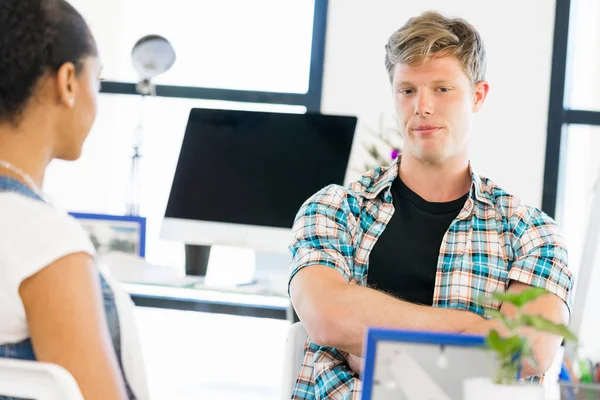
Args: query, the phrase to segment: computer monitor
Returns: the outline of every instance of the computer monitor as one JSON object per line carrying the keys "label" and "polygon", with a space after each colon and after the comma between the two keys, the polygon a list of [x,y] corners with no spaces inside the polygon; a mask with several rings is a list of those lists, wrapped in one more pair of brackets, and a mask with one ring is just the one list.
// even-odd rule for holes
{"label": "computer monitor", "polygon": [[435,332],[423,332],[376,328],[370,328],[367,333],[364,370],[362,378],[363,384],[362,400],[418,400],[422,399],[439,400],[465,400],[464,383],[467,379],[481,377],[485,378],[495,376],[496,368],[495,356],[485,345],[485,337]]}
{"label": "computer monitor", "polygon": [[356,117],[310,113],[302,114],[210,109],[191,109],[173,181],[161,231],[161,238],[197,245],[220,245],[249,248],[264,252],[287,253],[292,239],[291,232],[295,216],[303,203],[313,194],[329,184],[344,184],[357,121]]}

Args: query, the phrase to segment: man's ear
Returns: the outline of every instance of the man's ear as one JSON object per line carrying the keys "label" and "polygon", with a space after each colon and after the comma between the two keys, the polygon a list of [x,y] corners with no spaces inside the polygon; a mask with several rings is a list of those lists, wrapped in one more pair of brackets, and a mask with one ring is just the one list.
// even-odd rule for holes
{"label": "man's ear", "polygon": [[488,93],[489,89],[489,85],[487,81],[478,81],[475,85],[473,100],[473,106],[472,111],[475,113],[479,111],[483,105]]}
{"label": "man's ear", "polygon": [[78,90],[78,86],[76,76],[76,70],[75,65],[71,62],[66,62],[58,69],[57,76],[57,96],[59,103],[69,108],[74,106]]}

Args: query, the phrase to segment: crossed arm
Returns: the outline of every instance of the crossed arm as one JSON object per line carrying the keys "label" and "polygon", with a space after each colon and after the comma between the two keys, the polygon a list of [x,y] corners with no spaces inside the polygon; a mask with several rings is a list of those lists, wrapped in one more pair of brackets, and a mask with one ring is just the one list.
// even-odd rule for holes
{"label": "crossed arm", "polygon": [[[484,335],[492,329],[497,329],[502,333],[498,321],[485,319],[469,311],[436,308],[408,303],[372,289],[349,284],[339,272],[327,266],[314,265],[302,269],[295,275],[290,284],[290,292],[293,305],[313,341],[322,346],[333,347],[357,356],[362,356],[364,334],[367,327],[373,326],[403,329],[478,334]],[[524,332],[529,338],[533,346],[538,367],[524,366],[523,377],[542,374],[548,369],[561,342],[561,338],[553,335],[530,332]],[[546,295],[530,303],[524,312],[541,315],[557,323],[568,323],[568,311],[566,305],[556,295]],[[530,286],[517,282],[512,282],[508,290],[512,292],[522,291]],[[502,305],[501,312],[511,315],[515,311],[508,305]]]}

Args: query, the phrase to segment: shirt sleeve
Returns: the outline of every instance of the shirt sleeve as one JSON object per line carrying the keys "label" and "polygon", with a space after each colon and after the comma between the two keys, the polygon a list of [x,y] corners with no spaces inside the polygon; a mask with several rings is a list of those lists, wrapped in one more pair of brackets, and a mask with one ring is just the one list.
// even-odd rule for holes
{"label": "shirt sleeve", "polygon": [[[303,368],[295,386],[295,394],[309,393],[314,390],[315,399],[354,400],[360,400],[362,392],[362,383],[357,375],[349,369],[345,359],[347,354],[331,348],[320,347],[314,343],[310,343],[306,352],[314,358],[314,368]],[[317,378],[311,377],[313,370]],[[299,396],[293,398],[309,398],[305,397]]]}
{"label": "shirt sleeve", "polygon": [[315,194],[304,203],[297,214],[293,228],[293,241],[290,246],[291,256],[291,271],[288,283],[289,292],[289,283],[301,269],[311,265],[321,265],[333,268],[341,273],[347,281],[351,281],[353,261],[355,250],[353,243],[353,233],[356,221],[349,207],[347,198],[348,194],[347,189],[337,185],[330,185]]}
{"label": "shirt sleeve", "polygon": [[3,223],[3,229],[9,229],[10,235],[4,235],[0,243],[0,254],[4,275],[9,287],[18,288],[21,282],[57,260],[71,254],[82,252],[95,256],[95,250],[87,234],[75,219],[45,203],[19,196],[11,206],[9,212],[2,213]]}
{"label": "shirt sleeve", "polygon": [[565,241],[556,223],[548,216],[539,210],[531,208],[528,212],[516,219],[514,226],[515,239],[513,245],[515,257],[509,272],[508,279],[520,282],[528,285],[545,289],[559,297],[567,306],[571,310],[573,299],[573,293],[574,279],[568,265],[568,254]]}

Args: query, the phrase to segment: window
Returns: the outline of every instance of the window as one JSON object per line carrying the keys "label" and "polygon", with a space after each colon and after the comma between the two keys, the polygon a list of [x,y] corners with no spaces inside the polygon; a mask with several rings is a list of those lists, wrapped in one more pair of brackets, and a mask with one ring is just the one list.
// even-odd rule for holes
{"label": "window", "polygon": [[576,272],[577,288],[574,307],[571,316],[571,326],[580,336],[579,356],[596,358],[600,352],[600,347],[594,339],[598,334],[600,326],[592,317],[584,321],[583,315],[592,315],[594,306],[599,300],[598,295],[589,290],[599,278],[597,265],[600,261],[598,253],[593,263],[581,261],[589,251],[597,253],[595,243],[585,248],[588,230],[590,225],[594,187],[599,177],[600,163],[596,154],[600,146],[600,79],[597,72],[600,67],[600,53],[595,42],[600,32],[596,22],[600,12],[600,6],[596,0],[556,0],[554,43],[544,181],[543,211],[557,218],[570,245],[569,257],[571,269]]}
{"label": "window", "polygon": [[561,198],[559,176],[561,170],[565,169],[565,160],[563,156],[566,152],[566,145],[569,141],[570,124],[595,126],[600,125],[600,96],[598,96],[600,81],[596,72],[600,66],[600,51],[595,50],[597,46],[591,44],[594,36],[590,36],[593,32],[600,33],[594,21],[600,13],[600,7],[595,0],[556,0],[554,42],[547,139],[542,209],[551,216],[557,215],[557,199]]}
{"label": "window", "polygon": [[134,82],[139,79],[131,64],[130,54],[133,46],[138,39],[148,34],[159,34],[168,39],[175,48],[177,59],[171,70],[156,78],[156,84],[304,94],[308,91],[313,23],[314,1],[302,0],[283,2],[279,0],[230,0],[208,1],[170,0],[166,9],[164,0],[128,0],[123,2],[116,23],[118,35],[113,31],[105,31],[106,35],[98,38],[101,54],[106,59],[104,77],[109,81]]}
{"label": "window", "polygon": [[[565,146],[563,175],[561,179],[562,187],[559,192],[560,199],[557,217],[562,227],[569,246],[569,261],[571,270],[579,277],[577,296],[585,291],[586,299],[584,308],[573,313],[573,323],[581,322],[580,341],[583,345],[580,351],[583,357],[590,357],[596,360],[600,354],[600,345],[596,339],[600,328],[598,321],[590,316],[595,315],[597,305],[600,300],[600,292],[591,290],[592,285],[600,281],[600,255],[597,251],[598,243],[590,248],[585,248],[594,199],[594,194],[599,194],[600,160],[597,153],[600,148],[600,126],[576,125],[570,125],[565,132]],[[583,265],[584,251],[595,251],[594,265]],[[584,270],[588,270],[588,275],[583,282],[581,277]],[[580,318],[579,313],[588,317]],[[580,303],[577,308],[582,307]]]}
{"label": "window", "polygon": [[328,0],[294,0],[282,2],[277,0],[199,0],[195,1],[181,0],[108,0],[101,2],[86,0],[73,0],[73,3],[88,21],[94,34],[105,66],[103,92],[136,95],[135,83],[139,80],[131,64],[131,49],[137,40],[148,34],[164,35],[173,45],[178,55],[173,68],[155,79],[158,96],[282,104],[303,105],[313,112],[320,109],[327,8]]}
{"label": "window", "polygon": [[582,110],[600,110],[600,75],[597,70],[600,65],[600,48],[597,44],[600,37],[600,26],[597,22],[600,15],[600,3],[596,0],[575,0],[572,4],[569,28],[569,54],[565,104],[567,108]]}
{"label": "window", "polygon": [[562,185],[557,217],[569,244],[569,256],[571,268],[574,272],[578,272],[581,262],[581,257],[589,220],[594,190],[600,176],[600,158],[597,157],[597,153],[600,148],[600,126],[569,125],[565,133],[566,138],[563,175],[561,179]]}

